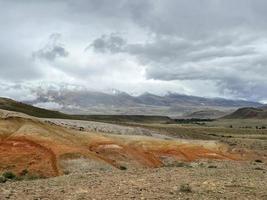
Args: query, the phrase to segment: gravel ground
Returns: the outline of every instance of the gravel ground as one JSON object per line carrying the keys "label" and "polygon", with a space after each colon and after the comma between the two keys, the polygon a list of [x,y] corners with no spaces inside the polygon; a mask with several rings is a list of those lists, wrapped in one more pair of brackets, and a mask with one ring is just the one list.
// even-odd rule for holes
{"label": "gravel ground", "polygon": [[95,132],[111,134],[122,135],[134,135],[151,136],[155,137],[160,138],[170,139],[171,137],[164,135],[163,135],[158,132],[149,129],[138,127],[132,127],[124,126],[113,124],[98,122],[89,121],[75,120],[52,119],[41,119],[48,123],[51,123],[68,128],[84,131]]}
{"label": "gravel ground", "polygon": [[267,199],[267,172],[266,164],[255,162],[213,161],[200,161],[202,162],[186,163],[180,164],[176,166],[152,169],[137,169],[121,171],[116,169],[112,170],[95,170],[92,172],[83,173],[79,172],[68,175],[53,178],[30,181],[26,181],[8,182],[4,184],[0,184],[0,199],[23,200],[46,200],[50,199],[57,200],[76,200],[99,199],[195,199],[254,199]]}

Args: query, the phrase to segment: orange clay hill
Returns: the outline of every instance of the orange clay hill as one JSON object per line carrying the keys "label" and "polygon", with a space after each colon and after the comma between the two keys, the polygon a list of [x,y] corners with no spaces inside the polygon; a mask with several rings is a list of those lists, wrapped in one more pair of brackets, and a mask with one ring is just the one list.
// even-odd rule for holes
{"label": "orange clay hill", "polygon": [[62,164],[62,160],[70,160],[78,157],[109,165],[122,170],[125,165],[133,167],[159,167],[164,166],[166,159],[188,161],[193,161],[199,159],[225,159],[236,160],[240,158],[238,155],[231,153],[226,145],[213,141],[186,140],[172,139],[163,139],[145,136],[125,135],[113,135],[90,132],[77,131],[56,125],[50,124],[33,117],[18,113],[0,110],[0,173],[7,171],[11,171],[19,175],[26,170],[33,174],[45,177],[57,176],[63,174],[64,168]]}

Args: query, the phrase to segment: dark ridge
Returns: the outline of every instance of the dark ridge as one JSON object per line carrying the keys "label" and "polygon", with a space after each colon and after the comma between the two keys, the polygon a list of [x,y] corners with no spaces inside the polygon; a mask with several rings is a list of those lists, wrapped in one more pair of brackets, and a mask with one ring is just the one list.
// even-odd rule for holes
{"label": "dark ridge", "polygon": [[154,123],[152,122],[159,123],[170,123],[174,121],[170,118],[166,116],[156,116],[134,115],[70,115],[59,112],[40,108],[23,103],[15,101],[11,99],[5,98],[0,98],[0,109],[11,111],[19,112],[32,116],[42,118],[56,118],[65,119],[82,120],[93,121],[122,123],[127,122],[141,122]]}
{"label": "dark ridge", "polygon": [[267,117],[267,110],[259,108],[249,107],[245,107],[247,108],[241,108],[237,110],[231,114],[224,117],[222,118],[229,119],[266,119]]}

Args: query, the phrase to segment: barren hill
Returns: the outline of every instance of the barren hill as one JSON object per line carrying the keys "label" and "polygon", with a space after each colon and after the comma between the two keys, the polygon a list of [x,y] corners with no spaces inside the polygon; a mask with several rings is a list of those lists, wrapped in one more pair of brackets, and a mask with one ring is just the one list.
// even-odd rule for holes
{"label": "barren hill", "polygon": [[267,119],[267,111],[266,109],[258,108],[248,107],[246,108],[241,108],[236,111],[233,113],[224,117],[224,118],[229,119]]}
{"label": "barren hill", "polygon": [[186,140],[170,138],[166,139],[158,137],[139,135],[130,135],[102,134],[98,132],[77,131],[72,129],[57,125],[49,121],[42,121],[37,118],[6,111],[0,109],[0,164],[0,171],[13,171],[19,174],[26,170],[31,173],[46,177],[51,176],[56,176],[62,174],[68,167],[65,163],[70,160],[80,162],[80,159],[85,159],[85,162],[95,162],[101,165],[114,167],[120,169],[124,169],[130,167],[157,167],[164,166],[165,160],[178,160],[191,161],[202,158],[215,159],[238,159],[238,156],[229,152],[227,146],[216,141]]}

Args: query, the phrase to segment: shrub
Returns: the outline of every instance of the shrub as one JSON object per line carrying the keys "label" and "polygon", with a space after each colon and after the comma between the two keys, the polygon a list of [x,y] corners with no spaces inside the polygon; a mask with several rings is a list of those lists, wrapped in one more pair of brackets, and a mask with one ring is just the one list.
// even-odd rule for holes
{"label": "shrub", "polygon": [[259,159],[256,159],[255,162],[259,163],[263,163],[263,161]]}
{"label": "shrub", "polygon": [[119,169],[122,170],[127,170],[127,167],[123,166],[120,166]]}
{"label": "shrub", "polygon": [[187,184],[181,184],[180,187],[180,191],[183,192],[189,192],[187,193],[192,192],[192,189],[190,185],[186,183]]}
{"label": "shrub", "polygon": [[5,172],[4,172],[2,176],[7,179],[12,179],[10,180],[15,179],[16,179],[16,175],[12,172],[9,171]]}
{"label": "shrub", "polygon": [[217,166],[213,165],[209,165],[208,168],[217,168]]}

